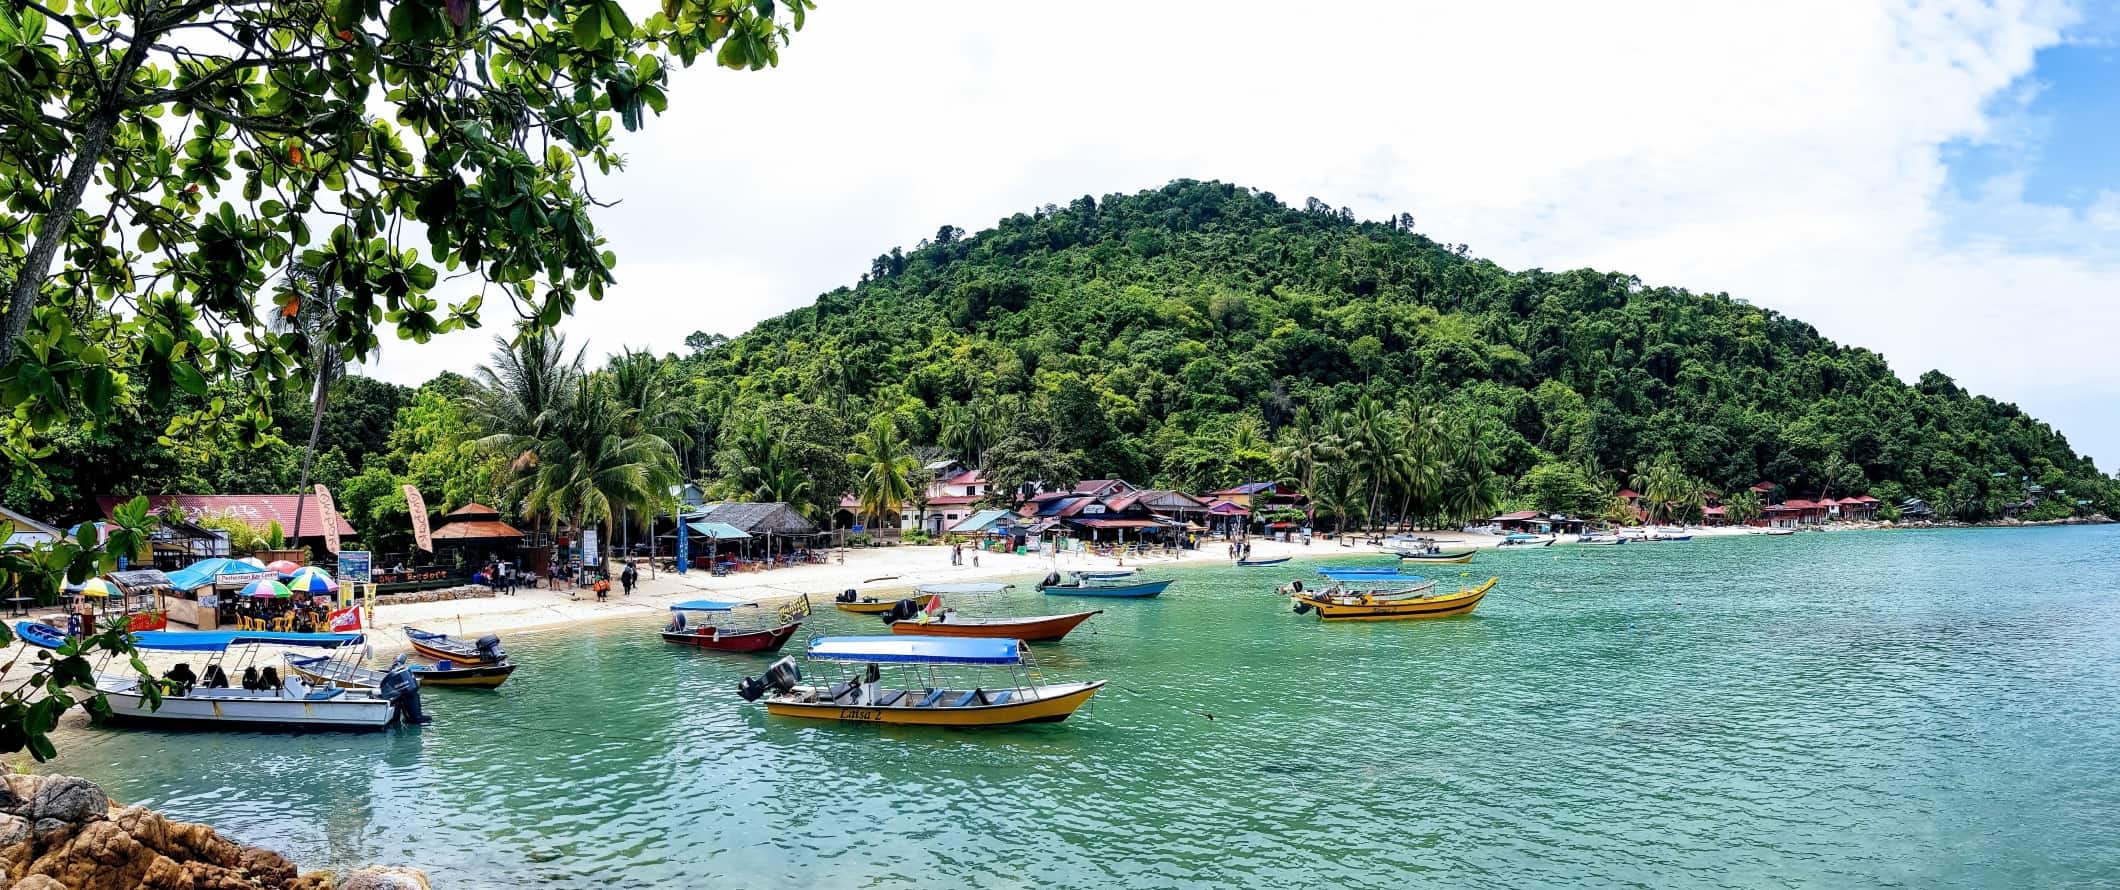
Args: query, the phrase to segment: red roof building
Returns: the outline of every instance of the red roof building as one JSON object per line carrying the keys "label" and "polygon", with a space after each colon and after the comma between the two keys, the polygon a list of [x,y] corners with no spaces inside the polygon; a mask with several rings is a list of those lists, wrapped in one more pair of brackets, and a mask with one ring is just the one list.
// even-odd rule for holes
{"label": "red roof building", "polygon": [[[190,521],[195,523],[205,517],[233,517],[242,520],[256,531],[265,531],[276,521],[285,535],[295,535],[297,495],[261,494],[238,495],[149,495],[150,509],[156,512],[173,505]],[[303,538],[323,538],[325,531],[316,496],[300,498],[302,512],[301,533]],[[130,498],[106,495],[95,498],[99,507],[108,518],[114,509]],[[354,527],[341,515],[334,514],[338,535],[350,538],[356,534]]]}

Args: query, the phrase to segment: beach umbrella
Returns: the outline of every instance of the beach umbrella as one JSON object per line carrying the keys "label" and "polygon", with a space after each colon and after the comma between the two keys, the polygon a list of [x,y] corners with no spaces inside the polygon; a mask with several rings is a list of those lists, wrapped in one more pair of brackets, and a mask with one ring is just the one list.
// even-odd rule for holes
{"label": "beach umbrella", "polygon": [[291,560],[278,560],[267,564],[265,568],[272,571],[281,577],[285,578],[293,575],[303,567]]}
{"label": "beach umbrella", "polygon": [[123,597],[123,592],[114,583],[102,578],[94,578],[83,583],[80,589],[80,593],[85,596],[98,598]]}
{"label": "beach umbrella", "polygon": [[256,598],[292,598],[292,593],[286,585],[276,580],[268,579],[260,579],[245,586],[241,592],[241,596]]}
{"label": "beach umbrella", "polygon": [[286,583],[286,586],[296,593],[309,595],[335,593],[338,589],[338,585],[326,571],[314,566],[300,568]]}

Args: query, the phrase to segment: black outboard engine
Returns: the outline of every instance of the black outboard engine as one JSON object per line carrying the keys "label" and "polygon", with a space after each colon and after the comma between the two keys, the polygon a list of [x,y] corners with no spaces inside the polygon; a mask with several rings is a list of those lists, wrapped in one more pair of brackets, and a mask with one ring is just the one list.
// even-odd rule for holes
{"label": "black outboard engine", "polygon": [[923,609],[923,602],[917,599],[908,598],[897,601],[888,611],[881,614],[882,620],[887,624],[910,620],[919,616]]}
{"label": "black outboard engine", "polygon": [[403,722],[408,725],[425,725],[433,719],[425,715],[422,706],[418,681],[408,666],[397,664],[380,680],[378,695],[390,702]]}
{"label": "black outboard engine", "polygon": [[746,702],[755,702],[769,690],[778,693],[785,693],[793,689],[802,679],[800,671],[791,658],[783,657],[771,665],[761,678],[746,677],[739,685],[738,694]]}
{"label": "black outboard engine", "polygon": [[483,659],[498,663],[506,659],[506,654],[497,635],[487,634],[475,640],[475,646],[479,656]]}
{"label": "black outboard engine", "polygon": [[842,603],[853,603],[857,601],[857,590],[850,588],[835,597],[835,602]]}

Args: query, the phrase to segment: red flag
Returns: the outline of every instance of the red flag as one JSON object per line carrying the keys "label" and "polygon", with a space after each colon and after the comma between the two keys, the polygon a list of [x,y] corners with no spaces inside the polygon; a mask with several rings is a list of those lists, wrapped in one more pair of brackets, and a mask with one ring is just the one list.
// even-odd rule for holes
{"label": "red flag", "polygon": [[331,611],[328,617],[328,622],[331,632],[337,633],[350,632],[360,630],[362,626],[360,611],[358,607],[350,607]]}

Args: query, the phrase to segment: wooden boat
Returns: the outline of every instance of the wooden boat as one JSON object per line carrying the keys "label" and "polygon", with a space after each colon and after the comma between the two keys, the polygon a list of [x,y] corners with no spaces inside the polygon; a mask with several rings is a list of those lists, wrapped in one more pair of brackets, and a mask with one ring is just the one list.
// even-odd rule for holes
{"label": "wooden boat", "polygon": [[1479,586],[1445,593],[1394,591],[1346,591],[1334,590],[1296,593],[1290,596],[1298,615],[1315,611],[1323,621],[1379,621],[1436,618],[1470,614],[1497,582],[1498,578],[1491,578]]}
{"label": "wooden boat", "polygon": [[1397,554],[1402,561],[1429,564],[1462,564],[1471,562],[1477,551],[1468,550],[1463,552],[1432,554],[1417,554],[1401,553]]}
{"label": "wooden boat", "polygon": [[[493,664],[461,665],[448,661],[425,664],[402,660],[391,669],[403,667],[423,686],[443,686],[465,688],[496,688],[508,679],[518,666],[512,662]],[[289,670],[313,684],[376,690],[389,672],[321,656],[301,657],[290,653],[284,658]]]}
{"label": "wooden boat", "polygon": [[506,661],[507,655],[497,635],[488,634],[469,642],[443,634],[426,632],[407,626],[404,631],[414,650],[421,655],[439,661],[444,660],[468,664],[498,664]]}
{"label": "wooden boat", "polygon": [[[861,666],[856,674],[833,682],[807,683],[791,658],[781,658],[759,678],[746,677],[737,691],[746,702],[764,700],[769,715],[854,722],[961,727],[998,726],[1064,720],[1096,694],[1107,681],[1045,683],[1039,677],[1026,645],[1016,639],[910,636],[819,637],[810,641],[806,657],[812,662]],[[1006,675],[995,685],[965,689],[944,687],[934,669],[939,666],[1002,668]],[[881,670],[887,664],[910,676],[900,683],[885,685]]]}
{"label": "wooden boat", "polygon": [[1243,559],[1238,560],[1236,564],[1241,567],[1268,566],[1276,565],[1288,562],[1293,557],[1283,557],[1257,560]]}
{"label": "wooden boat", "polygon": [[1041,583],[1038,589],[1048,595],[1057,595],[1120,598],[1145,598],[1157,596],[1173,583],[1175,579],[1125,583],[1105,583],[1090,579],[1077,579],[1070,583],[1062,583],[1057,575],[1049,575],[1045,583]]}
{"label": "wooden boat", "polygon": [[[269,664],[262,672],[254,672],[256,656],[266,647],[295,647],[355,651],[349,648],[365,640],[359,633],[331,634],[242,631],[172,632],[134,632],[130,641],[137,650],[208,653],[203,672],[192,673],[187,662],[168,674],[158,707],[149,705],[138,672],[97,676],[94,683],[110,709],[102,723],[150,727],[242,731],[380,730],[399,723],[427,723],[421,708],[417,682],[404,671],[385,672],[376,691],[312,684],[298,676],[281,679]],[[246,680],[257,675],[264,683],[251,689],[231,685],[227,672],[232,668]],[[166,688],[180,669],[185,674],[174,690]],[[231,651],[236,654],[236,664],[228,664]],[[24,638],[34,644],[46,637]]]}
{"label": "wooden boat", "polygon": [[[717,651],[740,653],[771,653],[780,650],[800,627],[803,619],[808,616],[807,597],[772,609],[773,614],[767,617],[768,604],[698,600],[676,603],[671,606],[672,620],[660,633],[664,641]],[[725,617],[713,624],[691,624],[687,617],[692,611]],[[761,616],[758,620],[731,622],[728,617],[744,611]]]}
{"label": "wooden boat", "polygon": [[1101,610],[1063,614],[1014,618],[982,618],[966,617],[952,610],[940,614],[895,622],[890,625],[892,634],[965,637],[989,637],[1015,639],[1030,642],[1056,642],[1093,615],[1101,614]]}

